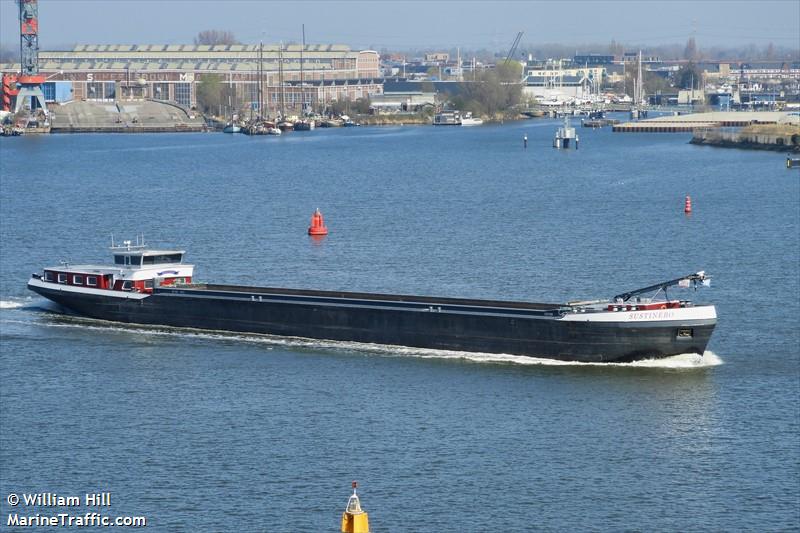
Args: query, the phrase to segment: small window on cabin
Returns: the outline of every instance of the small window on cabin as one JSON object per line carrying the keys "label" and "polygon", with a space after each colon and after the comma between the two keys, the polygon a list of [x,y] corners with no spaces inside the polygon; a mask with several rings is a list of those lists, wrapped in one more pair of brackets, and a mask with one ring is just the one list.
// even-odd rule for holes
{"label": "small window on cabin", "polygon": [[86,284],[89,286],[97,286],[97,277],[95,276],[87,276],[86,280]]}
{"label": "small window on cabin", "polygon": [[133,266],[141,266],[142,264],[142,257],[140,256],[131,256],[130,259],[130,264]]}
{"label": "small window on cabin", "polygon": [[162,255],[157,255],[145,257],[144,260],[144,264],[167,264],[180,263],[182,259],[182,254],[160,254]]}
{"label": "small window on cabin", "polygon": [[122,290],[129,291],[131,290],[133,286],[132,281],[123,281],[122,286]]}
{"label": "small window on cabin", "polygon": [[64,273],[59,273],[58,276],[58,283],[66,283],[67,279],[67,275]]}
{"label": "small window on cabin", "polygon": [[152,289],[153,287],[153,281],[152,279],[150,280],[145,280],[144,284],[144,288],[147,289]]}
{"label": "small window on cabin", "polygon": [[51,282],[54,281],[54,277],[52,272],[46,271],[44,274],[44,280],[47,281]]}
{"label": "small window on cabin", "polygon": [[115,255],[115,264],[119,265],[123,265],[126,264],[125,260],[125,256],[119,255]]}
{"label": "small window on cabin", "polygon": [[83,285],[83,276],[81,275],[74,275],[73,278],[73,284],[78,285]]}

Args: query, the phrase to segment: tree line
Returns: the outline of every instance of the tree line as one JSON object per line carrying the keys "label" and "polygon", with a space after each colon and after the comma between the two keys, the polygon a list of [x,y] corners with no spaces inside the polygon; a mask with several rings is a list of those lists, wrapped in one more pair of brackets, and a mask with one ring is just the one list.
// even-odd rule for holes
{"label": "tree line", "polygon": [[477,75],[475,82],[459,84],[459,92],[455,94],[448,94],[448,99],[453,107],[462,111],[468,111],[478,116],[486,116],[490,118],[499,118],[508,113],[514,113],[522,98],[522,86],[520,82],[522,75],[522,65],[516,61],[498,63],[495,68],[485,70]]}

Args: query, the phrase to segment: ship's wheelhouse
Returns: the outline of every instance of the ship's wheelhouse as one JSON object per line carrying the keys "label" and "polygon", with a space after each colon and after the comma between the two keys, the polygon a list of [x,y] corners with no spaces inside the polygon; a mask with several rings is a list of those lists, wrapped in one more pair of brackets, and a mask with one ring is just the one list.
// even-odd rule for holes
{"label": "ship's wheelhouse", "polygon": [[65,263],[58,267],[45,268],[41,280],[46,282],[90,289],[102,289],[119,291],[151,293],[155,287],[187,283],[192,283],[193,266],[182,263],[186,251],[178,250],[161,250],[149,249],[142,245],[132,246],[127,240],[124,246],[112,246],[113,265],[104,266],[88,265],[72,265]]}
{"label": "ship's wheelhouse", "polygon": [[148,251],[142,251],[134,253],[129,252],[119,252],[114,254],[114,261],[115,265],[134,268],[158,265],[181,264],[183,260],[183,256],[184,252],[170,252]]}

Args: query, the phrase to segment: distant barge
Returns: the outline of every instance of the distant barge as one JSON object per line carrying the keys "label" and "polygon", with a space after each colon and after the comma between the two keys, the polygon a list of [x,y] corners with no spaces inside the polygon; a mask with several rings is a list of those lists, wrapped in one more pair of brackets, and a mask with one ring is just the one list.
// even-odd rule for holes
{"label": "distant barge", "polygon": [[716,313],[714,305],[695,305],[687,300],[671,300],[666,297],[667,288],[709,284],[709,277],[700,272],[619,295],[610,300],[555,304],[399,295],[204,284],[193,283],[193,266],[182,263],[185,251],[152,249],[126,241],[123,246],[112,246],[114,265],[66,265],[45,268],[43,274],[34,274],[28,283],[28,288],[79,315],[118,322],[229,331],[446,350],[523,355],[569,361],[610,362],[664,357],[685,353],[703,354],[716,324]]}

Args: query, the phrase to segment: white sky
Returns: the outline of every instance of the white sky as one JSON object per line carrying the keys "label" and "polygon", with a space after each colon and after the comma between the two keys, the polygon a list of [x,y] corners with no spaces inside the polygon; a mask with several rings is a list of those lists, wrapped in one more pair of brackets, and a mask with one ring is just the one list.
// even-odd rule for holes
{"label": "white sky", "polygon": [[[305,24],[307,43],[340,43],[356,48],[393,49],[448,48],[454,47],[508,50],[518,31],[524,31],[521,49],[528,43],[607,44],[613,39],[626,44],[683,44],[694,31],[699,46],[755,44],[760,47],[770,43],[800,49],[800,0],[623,0],[601,1],[570,0],[550,1],[379,0],[363,1],[165,0],[40,0],[40,47],[45,49],[80,43],[103,44],[191,44],[196,33],[205,29],[230,30],[243,43],[301,41],[301,24]],[[0,45],[16,47],[19,41],[16,3],[12,0],[0,0]]]}

